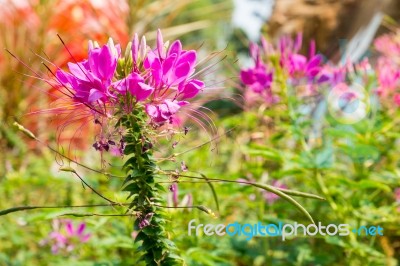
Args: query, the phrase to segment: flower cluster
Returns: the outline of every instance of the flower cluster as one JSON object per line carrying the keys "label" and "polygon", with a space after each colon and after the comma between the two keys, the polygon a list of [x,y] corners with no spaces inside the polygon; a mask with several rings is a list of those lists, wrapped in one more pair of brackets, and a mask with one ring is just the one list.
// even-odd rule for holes
{"label": "flower cluster", "polygon": [[[275,103],[279,98],[279,90],[286,86],[294,87],[296,92],[306,87],[306,94],[321,93],[325,88],[329,91],[337,87],[348,88],[355,84],[370,88],[379,95],[382,100],[389,99],[400,107],[400,94],[398,90],[400,86],[400,31],[378,37],[374,43],[379,56],[375,64],[371,65],[367,58],[358,63],[354,64],[348,61],[344,64],[335,64],[329,61],[324,62],[322,54],[316,54],[315,42],[311,40],[308,57],[299,53],[302,46],[302,34],[298,35],[295,39],[285,36],[279,39],[276,45],[271,44],[261,37],[261,46],[250,43],[250,55],[254,62],[254,66],[240,71],[240,79],[247,89],[244,94],[255,94],[258,99],[260,94],[267,103]],[[371,83],[371,78],[376,82]]]}
{"label": "flower cluster", "polygon": [[73,251],[79,244],[86,243],[90,239],[91,235],[90,233],[85,233],[86,224],[84,222],[75,227],[71,220],[61,220],[55,219],[57,220],[53,220],[53,231],[49,234],[48,238],[43,241],[42,244],[47,244],[47,243],[51,245],[51,249],[54,254],[61,252],[65,252],[69,253]]}
{"label": "flower cluster", "polygon": [[376,71],[378,87],[377,90],[382,99],[391,98],[394,103],[398,106],[400,106],[400,93],[398,90],[400,87],[400,69],[399,71],[400,63],[400,32],[399,31],[390,34],[386,34],[376,39],[374,43],[376,49],[380,54],[380,55],[377,61]]}
{"label": "flower cluster", "polygon": [[[101,48],[95,43],[90,42],[88,59],[74,63],[68,63],[69,73],[60,69],[55,73],[61,85],[72,93],[75,100],[86,105],[96,109],[109,104],[117,104],[119,98],[128,95],[134,99],[129,104],[134,105],[138,103],[145,105],[145,109],[154,124],[159,125],[171,122],[173,117],[181,107],[189,103],[185,100],[195,97],[205,86],[204,82],[194,78],[197,55],[195,50],[182,50],[182,43],[178,40],[172,43],[170,47],[163,42],[162,33],[158,31],[156,49],[152,50],[148,48],[144,37],[140,41],[136,33],[130,48],[125,54],[125,58],[121,58],[121,49],[119,45],[114,45],[112,39]],[[123,77],[118,73],[117,68],[119,62],[125,62]],[[125,111],[130,111],[132,106],[125,106]]]}
{"label": "flower cluster", "polygon": [[311,41],[310,49],[308,58],[300,53],[302,45],[302,36],[300,33],[294,40],[286,36],[281,38],[276,45],[272,45],[263,38],[261,40],[261,47],[251,42],[250,47],[250,55],[254,62],[254,67],[243,69],[240,73],[240,79],[251,91],[257,95],[261,95],[267,103],[276,103],[280,98],[272,92],[274,84],[280,76],[287,80],[290,85],[298,86],[306,84],[310,89],[313,83],[320,83],[324,82],[329,78],[323,75],[322,62],[322,56],[315,53],[315,43]]}
{"label": "flower cluster", "polygon": [[[95,42],[89,42],[89,49],[88,58],[82,61],[68,63],[69,72],[58,68],[55,74],[60,90],[71,97],[78,104],[90,108],[94,122],[104,127],[111,118],[117,118],[130,113],[136,109],[142,110],[147,114],[150,123],[154,128],[173,123],[177,112],[184,106],[190,104],[187,100],[194,97],[205,88],[204,82],[195,78],[197,55],[195,50],[184,50],[179,40],[174,41],[171,45],[164,43],[162,34],[158,30],[156,47],[152,50],[147,46],[145,36],[139,40],[137,33],[123,55],[119,44],[115,45],[111,38],[106,45],[101,47]],[[116,132],[113,125],[111,131],[105,130],[93,146],[98,150],[111,151],[116,154],[120,154],[124,147],[123,139],[121,137],[121,132]]]}

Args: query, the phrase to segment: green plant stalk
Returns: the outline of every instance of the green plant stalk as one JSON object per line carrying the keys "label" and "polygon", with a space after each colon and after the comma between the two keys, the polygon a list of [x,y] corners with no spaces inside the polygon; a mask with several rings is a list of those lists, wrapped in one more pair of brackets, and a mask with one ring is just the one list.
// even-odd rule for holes
{"label": "green plant stalk", "polygon": [[174,253],[177,249],[173,242],[169,240],[165,225],[167,223],[166,214],[160,207],[164,201],[161,195],[163,188],[161,185],[155,182],[156,172],[156,165],[152,155],[151,144],[145,133],[146,127],[146,119],[142,109],[137,107],[132,113],[121,118],[119,124],[123,125],[127,130],[124,139],[126,146],[124,150],[125,155],[130,156],[124,165],[127,172],[127,176],[124,182],[123,190],[130,192],[129,197],[132,201],[128,210],[136,213],[136,219],[134,223],[134,229],[139,232],[134,242],[143,242],[138,250],[144,253],[141,258],[148,265],[175,265],[182,264],[182,259]]}

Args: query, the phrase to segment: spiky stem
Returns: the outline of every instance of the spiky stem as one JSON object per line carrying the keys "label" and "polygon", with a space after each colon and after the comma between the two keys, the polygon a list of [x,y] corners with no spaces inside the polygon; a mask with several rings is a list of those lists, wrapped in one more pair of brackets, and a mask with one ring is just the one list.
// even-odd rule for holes
{"label": "spiky stem", "polygon": [[168,239],[165,227],[166,221],[166,213],[160,208],[156,206],[162,206],[164,201],[161,195],[164,188],[155,181],[156,174],[156,165],[152,155],[152,145],[145,133],[146,126],[145,115],[139,108],[134,110],[131,114],[123,116],[119,123],[127,129],[124,139],[125,144],[124,155],[130,156],[124,165],[127,172],[127,177],[124,182],[123,190],[130,192],[129,198],[133,199],[128,209],[138,214],[134,225],[134,229],[140,231],[134,242],[143,241],[139,250],[144,253],[141,259],[145,261],[147,265],[175,265],[182,264],[181,258],[174,253],[177,249],[174,243]]}

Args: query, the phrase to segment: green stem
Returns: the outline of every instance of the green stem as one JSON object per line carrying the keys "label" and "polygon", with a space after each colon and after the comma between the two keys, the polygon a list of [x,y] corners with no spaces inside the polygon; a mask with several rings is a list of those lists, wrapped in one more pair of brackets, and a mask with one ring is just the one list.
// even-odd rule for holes
{"label": "green stem", "polygon": [[177,249],[173,242],[168,239],[167,232],[164,226],[168,222],[161,207],[164,200],[161,194],[163,187],[159,184],[155,182],[156,174],[156,163],[152,156],[150,142],[146,136],[146,122],[143,113],[140,109],[135,109],[132,114],[122,118],[120,122],[127,130],[124,137],[126,144],[124,154],[130,156],[123,167],[127,170],[127,176],[124,183],[123,190],[130,192],[129,196],[132,200],[129,211],[135,211],[137,218],[134,224],[134,228],[139,232],[134,242],[142,241],[139,251],[143,253],[140,260],[145,261],[146,265],[175,265],[182,264],[180,257],[174,253]]}

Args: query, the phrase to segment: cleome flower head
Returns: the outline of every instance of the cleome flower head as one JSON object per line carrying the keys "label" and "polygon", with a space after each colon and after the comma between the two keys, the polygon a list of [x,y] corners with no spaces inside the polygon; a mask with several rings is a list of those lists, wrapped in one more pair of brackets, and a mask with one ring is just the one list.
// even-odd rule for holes
{"label": "cleome flower head", "polygon": [[170,46],[168,42],[164,43],[160,29],[157,35],[157,44],[153,49],[147,46],[145,36],[140,39],[136,33],[123,54],[119,44],[115,45],[111,38],[106,45],[100,46],[95,42],[89,42],[89,50],[87,59],[79,62],[68,62],[68,70],[57,69],[55,76],[58,90],[71,97],[75,103],[89,109],[94,122],[102,126],[102,131],[93,147],[101,151],[110,151],[116,154],[121,154],[123,149],[122,131],[114,126],[107,127],[111,120],[116,121],[123,116],[136,111],[142,112],[147,116],[148,124],[154,128],[173,123],[178,112],[183,106],[189,105],[188,100],[194,97],[205,88],[204,81],[195,78],[196,73],[197,55],[196,50],[184,50],[180,41],[176,40]]}
{"label": "cleome flower head", "polygon": [[144,36],[140,44],[136,33],[132,43],[125,53],[125,57],[121,57],[121,49],[119,45],[114,45],[112,39],[105,45],[101,47],[96,43],[90,42],[88,58],[80,62],[68,63],[69,72],[60,69],[56,70],[56,78],[60,85],[71,93],[74,100],[96,109],[105,105],[110,105],[114,107],[118,104],[121,97],[131,96],[130,103],[125,102],[124,111],[131,111],[131,107],[135,106],[139,103],[143,105],[152,122],[158,125],[171,122],[172,116],[183,106],[188,104],[185,100],[195,97],[205,86],[204,82],[193,78],[198,54],[193,50],[184,50],[180,41],[174,41],[169,48],[168,43],[164,43],[161,31],[158,31],[156,48],[152,50],[147,46]]}
{"label": "cleome flower head", "polygon": [[86,224],[83,222],[76,226],[74,224],[71,220],[65,219],[61,220],[56,219],[52,222],[53,230],[44,241],[41,241],[41,244],[50,244],[52,252],[55,254],[62,252],[70,253],[78,246],[90,240],[91,234],[89,233],[85,233]]}
{"label": "cleome flower head", "polygon": [[250,90],[252,94],[261,95],[264,100],[270,104],[278,101],[279,97],[273,93],[274,85],[277,81],[287,80],[288,85],[300,86],[305,85],[311,91],[315,84],[325,82],[332,78],[325,75],[327,74],[323,67],[323,57],[315,52],[315,42],[310,42],[309,57],[299,53],[302,46],[302,35],[298,34],[296,38],[293,39],[288,36],[284,36],[278,40],[277,45],[267,42],[263,37],[261,40],[261,47],[253,43],[250,44],[250,56],[254,62],[254,66],[247,69],[242,69],[240,73],[241,82]]}

